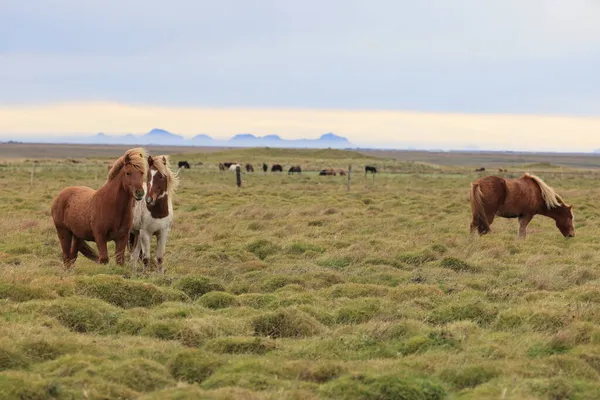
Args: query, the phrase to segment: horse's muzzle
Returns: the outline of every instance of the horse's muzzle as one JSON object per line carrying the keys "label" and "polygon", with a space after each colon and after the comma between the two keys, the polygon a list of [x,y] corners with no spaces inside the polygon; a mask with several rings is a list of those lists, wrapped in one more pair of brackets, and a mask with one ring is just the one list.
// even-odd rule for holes
{"label": "horse's muzzle", "polygon": [[150,196],[147,196],[146,198],[146,202],[148,205],[152,206],[155,204],[155,200]]}
{"label": "horse's muzzle", "polygon": [[145,192],[136,190],[134,194],[135,199],[138,201],[142,200],[144,196],[144,193]]}

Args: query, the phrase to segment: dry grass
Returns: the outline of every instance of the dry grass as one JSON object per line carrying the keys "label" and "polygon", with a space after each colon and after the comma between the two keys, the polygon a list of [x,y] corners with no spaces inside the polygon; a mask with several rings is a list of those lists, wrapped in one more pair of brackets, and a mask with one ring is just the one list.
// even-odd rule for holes
{"label": "dry grass", "polygon": [[[79,163],[48,159],[38,164],[33,188],[29,188],[30,161],[0,165],[0,225],[0,398],[97,398],[392,399],[490,399],[592,399],[600,390],[600,282],[596,199],[600,193],[594,171],[567,169],[555,171],[545,165],[533,169],[575,207],[577,237],[565,241],[550,220],[536,216],[526,241],[516,241],[516,221],[496,220],[491,236],[469,240],[468,185],[477,175],[466,167],[374,159],[356,152],[259,149],[219,153],[186,154],[172,158],[189,160],[193,169],[182,171],[182,186],[175,200],[176,220],[166,252],[166,275],[153,271],[132,277],[130,267],[116,267],[111,246],[111,263],[102,267],[80,257],[73,272],[62,271],[59,245],[48,210],[53,197],[62,187],[77,184],[98,188],[105,179],[109,159],[88,158]],[[299,176],[258,172],[244,175],[244,188],[236,189],[234,173],[219,173],[216,164],[221,160],[260,163],[300,164],[307,172]],[[362,169],[365,164],[383,165],[386,169],[372,181],[359,171],[353,178],[351,192],[346,191],[344,177],[320,177],[313,171],[325,167]]]}

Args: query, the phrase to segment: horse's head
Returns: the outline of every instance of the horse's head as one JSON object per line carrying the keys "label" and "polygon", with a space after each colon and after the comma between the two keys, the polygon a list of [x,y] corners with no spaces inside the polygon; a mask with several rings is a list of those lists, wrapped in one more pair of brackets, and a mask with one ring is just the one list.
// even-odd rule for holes
{"label": "horse's head", "polygon": [[572,210],[572,206],[564,204],[554,209],[554,215],[557,227],[563,235],[568,238],[575,236],[573,221],[574,221],[574,216]]}
{"label": "horse's head", "polygon": [[[145,173],[145,168],[140,168],[140,162],[137,157],[133,157],[128,151],[123,159],[123,165],[121,169],[122,178],[121,182],[124,190],[129,193],[139,202],[144,196],[143,180]],[[143,156],[140,152],[140,156],[143,161]]]}
{"label": "horse's head", "polygon": [[168,160],[166,156],[158,156],[153,158],[151,157],[148,158],[149,172],[147,179],[147,184],[146,203],[151,206],[155,204],[157,200],[166,196],[169,191],[172,178],[169,173],[168,164]]}

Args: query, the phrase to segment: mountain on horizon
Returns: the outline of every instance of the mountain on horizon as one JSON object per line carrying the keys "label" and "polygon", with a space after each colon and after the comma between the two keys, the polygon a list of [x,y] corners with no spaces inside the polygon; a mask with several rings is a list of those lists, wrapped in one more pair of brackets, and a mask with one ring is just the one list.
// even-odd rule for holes
{"label": "mountain on horizon", "polygon": [[243,133],[237,134],[227,140],[215,139],[205,134],[199,134],[189,139],[161,128],[154,128],[144,134],[138,135],[130,133],[122,135],[109,135],[101,131],[93,136],[82,136],[38,139],[32,141],[44,143],[70,143],[93,144],[151,145],[196,146],[223,146],[246,147],[274,147],[297,148],[347,148],[354,147],[348,139],[330,132],[322,135],[317,139],[285,139],[275,134],[269,134],[262,137],[249,133]]}

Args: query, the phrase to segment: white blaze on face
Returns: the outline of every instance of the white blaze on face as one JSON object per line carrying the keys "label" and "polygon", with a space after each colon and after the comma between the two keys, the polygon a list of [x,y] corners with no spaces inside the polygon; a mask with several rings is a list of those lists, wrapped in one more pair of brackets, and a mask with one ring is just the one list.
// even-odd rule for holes
{"label": "white blaze on face", "polygon": [[147,192],[150,193],[153,183],[154,178],[158,171],[156,170],[152,170],[150,171],[151,175],[150,184],[148,188]]}

